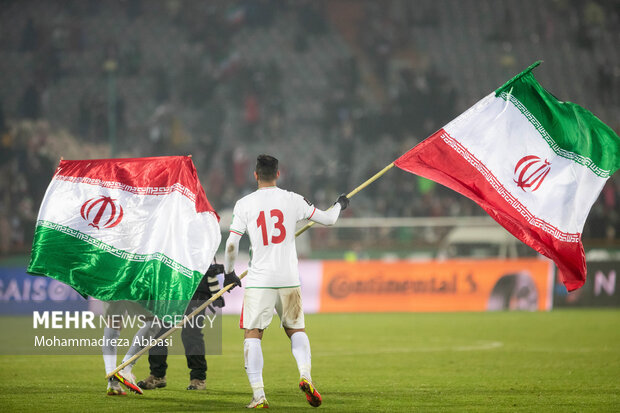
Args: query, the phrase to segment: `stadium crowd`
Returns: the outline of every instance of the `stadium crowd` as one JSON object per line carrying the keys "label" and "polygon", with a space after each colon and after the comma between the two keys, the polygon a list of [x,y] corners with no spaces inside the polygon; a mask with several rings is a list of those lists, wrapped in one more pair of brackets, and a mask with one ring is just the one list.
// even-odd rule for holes
{"label": "stadium crowd", "polygon": [[[468,2],[348,1],[274,0],[203,2],[175,0],[67,1],[7,1],[0,9],[0,66],[5,74],[0,81],[0,255],[29,249],[38,207],[60,155],[68,159],[118,157],[191,154],[209,198],[217,210],[231,208],[235,200],[254,189],[249,165],[260,151],[281,157],[282,187],[294,189],[323,207],[339,193],[351,190],[534,60],[525,50],[537,50],[549,64],[549,74],[540,81],[590,109],[618,132],[620,128],[620,60],[613,51],[620,40],[620,12],[617,2],[556,0],[540,5],[540,19],[522,28],[517,2]],[[484,215],[483,211],[467,199],[434,183],[396,170],[355,197],[355,207],[345,211],[356,216],[430,217]],[[620,233],[620,177],[611,177],[594,206],[583,233],[585,238],[617,240]],[[450,38],[452,25],[479,43]],[[561,63],[574,56],[591,60],[594,66]],[[478,44],[487,48],[485,56],[467,57]],[[485,69],[477,65],[482,58],[494,63]],[[468,8],[478,10],[476,15],[459,14]],[[445,20],[459,16],[454,26]],[[484,69],[495,83],[485,81]],[[574,81],[585,77],[585,85]]]}

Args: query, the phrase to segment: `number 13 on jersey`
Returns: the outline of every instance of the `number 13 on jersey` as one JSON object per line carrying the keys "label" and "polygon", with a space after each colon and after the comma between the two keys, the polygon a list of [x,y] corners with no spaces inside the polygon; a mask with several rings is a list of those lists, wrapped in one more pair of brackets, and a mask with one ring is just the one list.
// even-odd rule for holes
{"label": "number 13 on jersey", "polygon": [[[281,210],[277,209],[270,210],[270,216],[272,220],[275,218],[274,224],[274,228],[279,231],[279,235],[272,235],[271,240],[271,244],[278,244],[284,241],[286,234],[286,229],[283,224],[284,220],[283,214]],[[263,241],[263,245],[267,246],[269,243],[267,228],[267,223],[265,213],[265,211],[261,211],[258,217],[257,222],[257,227],[261,229]]]}

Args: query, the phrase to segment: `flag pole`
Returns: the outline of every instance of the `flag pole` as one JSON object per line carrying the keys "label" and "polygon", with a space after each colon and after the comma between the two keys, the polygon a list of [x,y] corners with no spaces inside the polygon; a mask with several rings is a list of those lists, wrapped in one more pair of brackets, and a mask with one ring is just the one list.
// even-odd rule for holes
{"label": "flag pole", "polygon": [[[163,334],[157,338],[155,342],[144,347],[129,359],[118,366],[110,373],[106,375],[106,379],[109,379],[121,370],[153,347],[157,345],[177,330],[183,327],[186,321],[187,320],[192,318],[201,312],[224,293],[232,288],[235,284],[230,284],[221,289],[208,300],[202,304],[176,324]],[[247,269],[238,277],[241,279],[247,275]]]}
{"label": "flag pole", "polygon": [[[118,366],[110,373],[106,375],[106,379],[112,377],[122,369],[138,358],[153,347],[161,342],[176,331],[184,326],[185,321],[192,318],[201,312],[224,293],[232,288],[234,284],[229,284],[229,285],[221,289],[207,301],[202,304],[167,331],[156,339],[155,343],[146,346],[129,359]],[[349,199],[378,179],[395,165],[392,162],[366,181],[346,195]],[[311,221],[295,233],[295,237],[297,237],[315,224]],[[248,271],[246,270],[238,277],[242,279],[246,276]]]}
{"label": "flag pole", "polygon": [[[363,189],[378,179],[389,170],[394,166],[394,163],[392,162],[366,181],[349,193],[347,194],[347,198],[351,198]],[[311,221],[303,227],[298,230],[295,234],[296,237],[300,235],[315,224],[315,222]]]}

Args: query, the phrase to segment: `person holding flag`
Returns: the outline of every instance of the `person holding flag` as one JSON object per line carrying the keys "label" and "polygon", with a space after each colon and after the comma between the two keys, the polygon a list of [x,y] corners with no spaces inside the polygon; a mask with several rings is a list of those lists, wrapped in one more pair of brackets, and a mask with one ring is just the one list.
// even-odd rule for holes
{"label": "person holding flag", "polygon": [[[205,356],[205,343],[200,323],[184,326],[181,333],[181,337],[185,351],[187,366],[190,370],[190,383],[186,390],[206,390],[206,380],[207,364]],[[163,341],[150,349],[148,358],[150,371],[150,375],[136,384],[146,391],[167,386],[166,375],[168,350]],[[219,291],[219,284],[217,276],[225,270],[222,264],[212,263],[198,286],[188,305],[185,315],[188,316],[203,302],[208,300]],[[225,304],[225,299],[221,295],[208,308],[215,314],[215,307],[223,308]],[[166,332],[168,328],[162,328],[156,337],[160,336]],[[199,313],[204,318],[205,310]]]}
{"label": "person holding flag", "polygon": [[[114,308],[121,303],[140,304],[151,314],[160,319],[182,315],[214,257],[221,240],[219,217],[208,200],[190,155],[142,158],[69,160],[61,159],[49,185],[39,210],[28,273],[53,278],[70,286],[84,297],[89,296],[111,304],[107,310],[107,315],[124,314],[127,308]],[[119,373],[119,366],[115,368],[116,348],[109,339],[103,349],[107,378],[120,374],[116,379],[141,393],[140,388],[133,385],[128,366],[144,350],[141,339],[124,360],[128,369]],[[119,336],[118,326],[109,326],[104,333],[107,339]],[[122,394],[118,381],[108,381],[110,393]],[[137,334],[147,338],[149,326],[148,322]]]}
{"label": "person holding flag", "polygon": [[253,393],[253,398],[246,408],[263,408],[270,407],[265,395],[262,375],[263,359],[261,344],[264,329],[271,323],[274,308],[278,314],[285,332],[291,341],[291,349],[297,364],[300,376],[299,387],[305,394],[309,404],[317,408],[322,402],[322,398],[311,380],[311,350],[305,327],[295,244],[295,226],[298,221],[308,219],[324,225],[334,225],[341,211],[348,206],[349,200],[343,193],[330,210],[325,211],[318,209],[300,195],[277,187],[276,182],[279,176],[278,160],[271,155],[259,155],[254,173],[258,186],[258,190],[238,200],[234,208],[230,232],[225,249],[225,287],[230,284],[241,286],[241,281],[235,274],[234,265],[242,235],[247,232],[250,239],[252,256],[245,283],[244,298],[239,328],[244,329],[244,346],[245,368]]}

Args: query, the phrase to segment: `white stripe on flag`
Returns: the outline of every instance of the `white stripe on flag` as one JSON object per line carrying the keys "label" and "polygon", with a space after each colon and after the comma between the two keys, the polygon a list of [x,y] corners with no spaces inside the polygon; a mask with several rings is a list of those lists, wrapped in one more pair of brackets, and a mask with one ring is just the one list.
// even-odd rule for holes
{"label": "white stripe on flag", "polygon": [[[587,168],[565,158],[557,156],[533,125],[511,104],[491,94],[483,99],[463,114],[447,125],[444,129],[488,168],[500,183],[534,215],[566,233],[581,233],[589,209],[578,207],[584,205],[591,205],[596,199],[606,180],[598,177]],[[551,162],[550,172],[540,187],[534,192],[526,192],[517,186],[515,180],[515,167],[519,160],[528,155],[535,155]]]}
{"label": "white stripe on flag", "polygon": [[[57,180],[53,180],[48,189],[40,209],[38,219],[56,223],[79,231],[115,248],[135,254],[149,254],[160,253],[193,270],[206,270],[211,263],[205,261],[211,251],[215,253],[220,241],[220,228],[216,218],[211,212],[196,213],[195,204],[179,192],[173,192],[167,195],[136,195],[117,189]],[[91,225],[99,206],[94,206],[87,221],[82,216],[82,206],[89,200],[101,196],[108,196],[116,200],[115,202],[123,208],[123,218],[115,227],[105,228],[103,224],[108,216],[109,210],[105,212],[98,229]]]}

